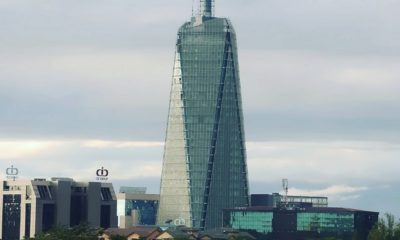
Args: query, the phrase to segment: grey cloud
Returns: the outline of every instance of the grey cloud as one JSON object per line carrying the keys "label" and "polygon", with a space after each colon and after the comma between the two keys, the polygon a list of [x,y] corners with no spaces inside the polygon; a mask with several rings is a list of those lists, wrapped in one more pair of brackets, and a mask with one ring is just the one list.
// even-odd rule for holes
{"label": "grey cloud", "polygon": [[335,116],[329,116],[329,112],[324,116],[324,111],[320,112],[315,111],[297,109],[267,110],[263,113],[259,112],[246,113],[246,131],[248,139],[257,140],[308,140],[314,139],[319,141],[344,139],[353,140],[374,140],[399,142],[399,134],[400,128],[398,122],[399,116],[397,113],[392,116],[376,116],[375,114],[381,112],[383,107],[386,111],[397,112],[397,107],[388,108],[387,106],[376,107],[376,112],[369,116],[362,115],[358,115],[357,110],[348,107],[344,107],[343,111],[356,111],[352,113],[341,112]]}
{"label": "grey cloud", "polygon": [[[364,1],[360,0],[322,1],[311,0],[295,1],[291,0],[281,1],[237,1],[219,0],[217,4],[217,15],[231,17],[239,34],[239,41],[241,49],[305,49],[346,55],[350,53],[366,55],[398,55],[400,50],[400,35],[396,28],[400,20],[396,10],[400,4],[395,1]],[[132,49],[153,48],[170,48],[174,42],[177,28],[184,21],[190,18],[191,1],[176,0],[172,1],[134,1],[118,0],[116,1],[87,1],[83,3],[78,1],[42,1],[38,3],[33,1],[13,2],[0,6],[0,19],[3,24],[1,41],[4,51],[10,47],[23,49],[40,48],[51,48],[55,46],[80,46],[86,48]]]}
{"label": "grey cloud", "polygon": [[[122,53],[79,53],[80,58],[74,61],[74,55],[69,54],[58,56],[43,56],[35,60],[21,55],[10,57],[8,61],[4,61],[2,76],[4,80],[0,82],[0,105],[2,110],[0,119],[3,137],[10,137],[14,135],[36,137],[49,136],[88,137],[92,136],[109,138],[162,139],[165,127],[164,123],[166,119],[168,104],[170,65],[162,62],[172,62],[172,53],[161,62],[157,64],[157,71],[153,71],[152,60],[158,58],[157,51]],[[158,80],[168,76],[167,81]]]}
{"label": "grey cloud", "polygon": [[[248,160],[250,177],[256,181],[270,181],[274,179],[279,179],[287,177],[292,179],[297,182],[307,182],[311,184],[322,184],[326,185],[333,182],[337,185],[345,185],[350,183],[364,186],[363,181],[376,184],[380,183],[383,184],[397,181],[397,175],[395,172],[399,164],[398,159],[400,151],[399,144],[391,144],[384,142],[371,142],[355,141],[351,142],[335,141],[327,141],[323,142],[319,141],[301,142],[298,141],[288,142],[265,142],[256,144],[252,143],[248,143]],[[264,179],[265,169],[268,169],[268,178]]]}
{"label": "grey cloud", "polygon": [[[49,136],[127,138],[162,140],[164,133],[175,38],[175,34],[179,25],[190,17],[190,1],[147,1],[141,2],[120,0],[111,2],[105,1],[43,1],[39,3],[30,2],[6,1],[0,6],[0,20],[4,23],[0,36],[2,55],[0,59],[0,102],[2,109],[0,121],[3,137],[44,137]],[[391,1],[294,1],[221,1],[217,1],[217,15],[231,16],[237,29],[239,39],[243,97],[247,134],[250,139],[335,138],[374,138],[391,140],[398,135],[398,91],[400,87],[397,80],[399,75],[398,32],[393,28],[400,19],[394,12],[398,3]]]}
{"label": "grey cloud", "polygon": [[229,16],[233,19],[237,30],[240,34],[239,39],[242,47],[246,48],[281,49],[305,49],[334,54],[346,55],[350,54],[371,55],[398,55],[400,51],[400,33],[395,29],[400,22],[400,18],[396,11],[400,6],[400,2],[394,1],[354,0],[350,1],[342,0],[330,0],[326,1],[310,0],[297,1],[293,0],[275,1],[240,1],[236,4],[231,4],[230,0],[221,1],[219,8],[222,15]]}
{"label": "grey cloud", "polygon": [[299,139],[303,138],[314,139],[361,139],[398,140],[400,114],[398,112],[400,99],[398,93],[400,86],[397,80],[400,73],[398,69],[399,59],[391,57],[387,59],[382,57],[366,58],[360,56],[342,57],[317,54],[310,52],[286,51],[265,51],[256,58],[251,58],[258,55],[252,51],[246,52],[242,56],[242,79],[243,97],[247,134],[250,139]]}
{"label": "grey cloud", "polygon": [[[352,0],[236,0],[217,0],[217,15],[231,18],[238,34],[246,134],[247,140],[269,141],[318,142],[324,145],[288,147],[272,152],[249,149],[249,161],[252,192],[271,192],[280,190],[280,177],[291,178],[297,188],[320,189],[343,183],[353,186],[368,186],[368,190],[359,194],[359,198],[334,202],[333,205],[351,206],[374,210],[395,211],[398,194],[392,191],[398,184],[396,174],[400,131],[399,94],[400,33],[397,29],[400,22],[398,1]],[[122,0],[23,1],[1,0],[0,8],[0,139],[42,139],[49,140],[104,139],[151,140],[160,141],[164,139],[176,33],[179,26],[191,16],[191,1],[177,0],[132,1]],[[73,144],[66,147],[54,147],[44,153],[20,159],[0,159],[0,168],[4,169],[13,161],[30,177],[57,175],[71,176],[81,179],[92,179],[93,168],[108,163],[114,171],[134,175],[145,166],[152,167],[161,166],[162,148],[141,150],[115,149],[87,149]],[[153,193],[158,191],[159,177],[152,171],[153,175],[115,179],[116,185],[148,185]],[[324,149],[334,141],[368,141],[385,143],[377,146],[354,144],[347,149],[356,152],[354,157],[334,148],[329,151]],[[342,163],[325,176],[325,162]],[[256,161],[267,163],[254,168]],[[379,188],[386,183],[390,188]],[[383,205],[381,196],[387,196]]]}
{"label": "grey cloud", "polygon": [[[132,1],[120,0],[118,1],[88,1],[84,2],[76,1],[44,1],[38,2],[30,1],[11,3],[0,6],[0,20],[3,24],[0,41],[3,50],[13,50],[9,48],[19,48],[23,50],[42,49],[50,49],[57,52],[57,47],[63,47],[72,46],[86,48],[139,49],[148,48],[167,47],[174,43],[176,29],[182,20],[182,16],[174,13],[181,12],[190,12],[183,9],[190,9],[190,2],[182,1]],[[170,8],[170,14],[164,14],[166,8]],[[188,16],[183,13],[184,18]]]}
{"label": "grey cloud", "polygon": [[[157,63],[157,71],[153,71],[154,64],[152,60],[157,58],[157,51],[117,53],[80,53],[78,59],[74,60],[75,55],[45,56],[35,60],[17,55],[4,61],[2,74],[5,80],[0,82],[0,103],[2,110],[1,118],[3,137],[22,136],[50,136],[89,137],[162,140],[164,135],[170,80],[170,65],[165,63],[172,61],[172,54],[163,53],[162,62]],[[242,69],[243,98],[247,133],[248,139],[276,139],[327,138],[396,140],[399,130],[399,97],[397,93],[400,88],[397,80],[398,70],[394,65],[396,58],[373,67],[376,72],[373,76],[366,75],[375,61],[368,61],[357,58],[340,62],[341,58],[316,57],[312,54],[284,52],[279,56],[279,52],[264,52],[263,59],[251,60],[255,53],[244,54]],[[361,75],[357,76],[342,74],[347,69],[361,69]],[[301,68],[303,58],[309,60],[307,67]],[[381,72],[384,76],[377,80]]]}

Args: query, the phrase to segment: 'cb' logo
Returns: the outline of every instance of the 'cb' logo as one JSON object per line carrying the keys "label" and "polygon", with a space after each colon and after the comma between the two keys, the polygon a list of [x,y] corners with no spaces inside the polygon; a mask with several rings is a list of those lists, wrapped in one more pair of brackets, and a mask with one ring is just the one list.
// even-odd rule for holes
{"label": "'cb' logo", "polygon": [[100,177],[108,177],[109,173],[109,171],[103,167],[102,168],[97,170],[96,173],[97,176]]}
{"label": "'cb' logo", "polygon": [[174,221],[174,225],[177,226],[182,226],[186,225],[186,223],[185,219],[181,218],[176,219]]}
{"label": "'cb' logo", "polygon": [[12,165],[11,166],[11,167],[6,169],[6,174],[8,179],[12,179],[14,180],[16,179],[18,174],[19,174],[19,170]]}

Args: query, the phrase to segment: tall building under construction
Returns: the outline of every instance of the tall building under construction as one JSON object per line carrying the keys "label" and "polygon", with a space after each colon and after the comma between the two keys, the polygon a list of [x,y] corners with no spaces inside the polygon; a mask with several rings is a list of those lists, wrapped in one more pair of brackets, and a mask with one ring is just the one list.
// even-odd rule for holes
{"label": "tall building under construction", "polygon": [[160,201],[157,221],[159,224],[170,223],[203,229],[210,229],[223,226],[222,209],[248,206],[249,202],[245,142],[236,38],[236,34],[230,21],[225,18],[218,18],[214,16],[214,0],[201,0],[199,13],[181,27],[178,32],[168,118],[161,184]]}

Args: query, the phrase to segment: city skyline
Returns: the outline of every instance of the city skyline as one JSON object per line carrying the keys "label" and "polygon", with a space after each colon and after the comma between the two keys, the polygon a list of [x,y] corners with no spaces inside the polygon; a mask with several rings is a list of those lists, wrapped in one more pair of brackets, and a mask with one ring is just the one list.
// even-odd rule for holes
{"label": "city skyline", "polygon": [[[217,16],[230,16],[238,34],[238,38],[250,182],[250,192],[256,193],[280,191],[280,178],[290,178],[290,194],[309,194],[330,196],[330,206],[348,206],[383,212],[388,211],[400,215],[396,201],[400,196],[395,190],[399,182],[396,171],[400,165],[397,158],[400,154],[399,97],[399,33],[394,29],[400,21],[395,10],[400,7],[400,3],[389,1],[279,1],[222,1],[217,1]],[[162,152],[173,56],[171,49],[175,41],[176,28],[180,25],[185,12],[190,18],[191,1],[161,1],[131,2],[120,0],[112,3],[75,1],[28,3],[5,0],[0,3],[0,20],[5,23],[0,36],[0,110],[0,167],[4,170],[12,164],[20,169],[21,177],[35,177],[66,176],[84,180],[94,180],[96,169],[102,166],[110,169],[110,180],[118,185],[148,186],[152,192],[157,192],[161,171]],[[165,6],[171,8],[171,14],[163,14]],[[131,165],[136,175],[126,169]]]}

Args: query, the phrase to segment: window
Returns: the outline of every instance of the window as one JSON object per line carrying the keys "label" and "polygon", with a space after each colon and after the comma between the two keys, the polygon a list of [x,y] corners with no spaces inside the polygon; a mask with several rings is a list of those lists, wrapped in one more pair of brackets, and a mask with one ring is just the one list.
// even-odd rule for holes
{"label": "window", "polygon": [[109,201],[113,199],[112,196],[112,195],[109,188],[101,188],[101,197],[102,201]]}

